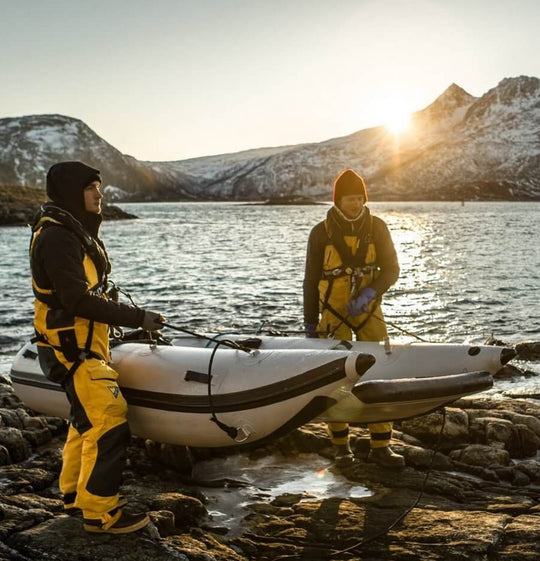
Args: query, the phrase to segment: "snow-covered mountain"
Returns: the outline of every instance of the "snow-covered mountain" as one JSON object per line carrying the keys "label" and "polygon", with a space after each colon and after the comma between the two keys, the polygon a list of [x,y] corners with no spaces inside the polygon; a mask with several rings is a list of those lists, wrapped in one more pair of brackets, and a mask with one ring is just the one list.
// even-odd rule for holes
{"label": "snow-covered mountain", "polygon": [[116,193],[139,193],[141,197],[165,196],[164,186],[148,165],[130,156],[124,155],[99,136],[80,120],[60,115],[32,115],[23,117],[0,119],[0,183],[45,187],[46,173],[50,166],[58,161],[81,160],[101,170],[106,182],[115,188]]}
{"label": "snow-covered mountain", "polygon": [[383,127],[365,129],[350,135],[316,143],[261,149],[173,162],[142,162],[121,154],[80,121],[56,115],[35,116],[0,120],[0,182],[42,185],[46,169],[56,161],[73,158],[81,159],[100,168],[106,180],[127,197],[158,200],[212,199],[225,200],[260,200],[283,197],[330,198],[332,180],[344,167],[353,167],[365,176],[371,200],[418,200],[483,199],[540,200],[540,81],[537,77],[506,78],[478,99],[453,83],[431,105],[413,115],[413,126],[408,133],[395,137]]}

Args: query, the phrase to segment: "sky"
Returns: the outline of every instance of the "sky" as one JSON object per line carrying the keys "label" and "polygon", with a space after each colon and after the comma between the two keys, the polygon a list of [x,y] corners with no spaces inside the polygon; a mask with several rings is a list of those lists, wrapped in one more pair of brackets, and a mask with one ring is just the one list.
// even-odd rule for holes
{"label": "sky", "polygon": [[273,146],[319,142],[397,120],[432,103],[452,82],[479,97],[505,78],[523,75],[540,77],[540,2],[536,0],[33,0],[0,0],[0,118],[56,113],[80,119],[119,151],[141,160],[168,161]]}

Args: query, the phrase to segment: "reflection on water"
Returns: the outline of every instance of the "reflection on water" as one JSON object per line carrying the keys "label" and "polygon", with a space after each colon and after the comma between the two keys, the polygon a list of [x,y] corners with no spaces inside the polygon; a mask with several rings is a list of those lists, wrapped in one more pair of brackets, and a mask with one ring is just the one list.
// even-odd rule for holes
{"label": "reflection on water", "polygon": [[364,486],[356,485],[341,475],[338,470],[332,470],[331,462],[315,454],[299,454],[293,458],[289,457],[269,456],[257,460],[241,454],[199,462],[195,465],[192,475],[194,479],[206,481],[219,480],[224,478],[231,479],[241,484],[239,487],[229,488],[205,489],[204,493],[208,500],[207,508],[215,524],[227,527],[232,535],[239,527],[242,519],[248,512],[248,505],[255,502],[269,502],[282,495],[300,495],[298,502],[315,500],[333,497],[339,498],[366,497],[372,495],[371,491]]}

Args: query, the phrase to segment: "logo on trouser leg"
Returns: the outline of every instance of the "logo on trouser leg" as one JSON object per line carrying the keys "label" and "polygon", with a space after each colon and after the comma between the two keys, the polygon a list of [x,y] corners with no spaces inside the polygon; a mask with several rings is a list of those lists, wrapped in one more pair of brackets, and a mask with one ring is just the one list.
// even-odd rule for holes
{"label": "logo on trouser leg", "polygon": [[108,388],[111,392],[113,394],[114,398],[117,398],[120,392],[118,386],[108,386]]}

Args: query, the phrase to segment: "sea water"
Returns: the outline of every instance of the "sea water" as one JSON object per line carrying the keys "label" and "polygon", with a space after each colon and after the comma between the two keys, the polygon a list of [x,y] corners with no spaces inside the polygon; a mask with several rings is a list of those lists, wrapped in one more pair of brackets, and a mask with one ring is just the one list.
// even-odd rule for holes
{"label": "sea water", "polygon": [[[262,328],[291,333],[302,330],[302,287],[307,239],[311,228],[325,217],[329,205],[297,206],[271,206],[235,203],[146,203],[120,205],[139,219],[103,223],[101,231],[113,265],[112,279],[132,296],[137,305],[161,312],[170,323],[195,331],[240,331],[252,334]],[[383,307],[393,340],[414,340],[414,336],[435,342],[481,343],[490,335],[511,345],[525,339],[540,340],[540,311],[538,301],[540,282],[540,202],[524,203],[395,202],[370,204],[371,212],[386,220],[395,244],[401,268],[400,280],[385,294]],[[1,320],[0,343],[0,374],[7,373],[14,354],[32,334],[32,295],[28,262],[29,227],[0,227],[0,300]],[[165,329],[165,335],[176,335]]]}
{"label": "sea water", "polygon": [[[295,497],[294,502],[308,502],[333,498],[361,498],[374,494],[371,489],[345,478],[337,468],[332,467],[332,462],[314,453],[301,453],[294,457],[275,455],[253,458],[246,454],[237,454],[205,460],[195,464],[192,476],[202,483],[204,494],[207,500],[207,506],[214,525],[227,527],[229,536],[239,534],[243,528],[241,521],[249,511],[249,505],[253,503],[269,503],[279,497]],[[204,486],[204,482],[221,481],[225,475],[228,481],[233,481],[232,485]]]}

